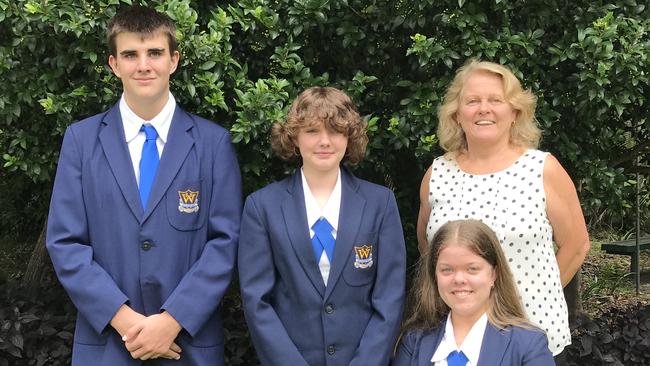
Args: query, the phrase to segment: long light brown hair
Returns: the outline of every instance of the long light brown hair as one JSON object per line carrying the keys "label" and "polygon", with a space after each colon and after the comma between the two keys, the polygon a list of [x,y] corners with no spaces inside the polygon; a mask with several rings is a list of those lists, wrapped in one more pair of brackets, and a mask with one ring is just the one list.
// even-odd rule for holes
{"label": "long light brown hair", "polygon": [[459,220],[446,223],[435,233],[431,243],[419,262],[414,286],[411,291],[411,303],[412,313],[404,324],[404,331],[412,329],[429,329],[437,327],[446,317],[450,310],[449,306],[445,303],[439,293],[436,276],[436,266],[441,250],[452,245],[464,246],[488,262],[495,272],[496,278],[490,294],[487,314],[489,322],[499,328],[514,326],[533,327],[527,319],[506,259],[495,233],[485,224],[477,220]]}

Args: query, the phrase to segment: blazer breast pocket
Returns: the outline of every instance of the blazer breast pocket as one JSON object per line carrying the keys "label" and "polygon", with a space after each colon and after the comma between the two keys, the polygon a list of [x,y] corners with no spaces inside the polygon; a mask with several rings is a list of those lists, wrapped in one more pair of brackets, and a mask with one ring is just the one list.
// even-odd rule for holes
{"label": "blazer breast pocket", "polygon": [[365,286],[374,281],[376,273],[377,248],[376,244],[377,240],[376,236],[378,232],[370,232],[366,233],[360,233],[357,237],[351,251],[344,269],[343,274],[344,281],[351,286]]}
{"label": "blazer breast pocket", "polygon": [[205,193],[202,188],[201,181],[174,182],[167,192],[165,198],[167,216],[171,226],[180,231],[191,231],[199,229],[203,224],[204,211],[209,207],[203,207],[203,203],[206,202],[204,197]]}

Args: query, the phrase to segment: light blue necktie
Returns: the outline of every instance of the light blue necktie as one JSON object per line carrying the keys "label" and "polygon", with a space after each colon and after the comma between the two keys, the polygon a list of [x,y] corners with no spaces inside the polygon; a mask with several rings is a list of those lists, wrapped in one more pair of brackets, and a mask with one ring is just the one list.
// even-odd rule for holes
{"label": "light blue necktie", "polygon": [[140,173],[139,190],[143,209],[146,209],[147,202],[159,163],[159,158],[156,141],[158,136],[156,129],[150,125],[143,125],[140,130],[145,132],[146,138],[145,143],[144,141],[139,167]]}
{"label": "light blue necktie", "polygon": [[331,225],[325,218],[321,218],[316,221],[312,227],[314,234],[312,241],[313,249],[316,257],[316,261],[319,262],[324,250],[330,263],[332,263],[334,247],[335,245],[335,239],[332,234],[333,227]]}
{"label": "light blue necktie", "polygon": [[459,351],[452,351],[447,358],[447,362],[448,366],[464,366],[468,363],[468,359],[462,351],[458,352]]}

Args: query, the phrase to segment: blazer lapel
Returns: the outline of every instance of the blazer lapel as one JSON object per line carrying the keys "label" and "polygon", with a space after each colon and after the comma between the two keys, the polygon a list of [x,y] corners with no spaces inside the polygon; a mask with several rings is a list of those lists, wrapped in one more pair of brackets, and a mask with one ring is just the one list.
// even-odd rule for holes
{"label": "blazer lapel", "polygon": [[174,112],[168,136],[152,188],[149,199],[149,203],[142,219],[143,223],[149,217],[169,187],[173,179],[177,174],[186,158],[187,155],[194,144],[194,140],[190,131],[194,125],[189,116],[177,106]]}
{"label": "blazer lapel", "polygon": [[311,242],[306,214],[306,210],[300,170],[297,170],[287,188],[288,196],[283,202],[281,207],[291,244],[300,263],[307,276],[322,297],[326,289],[317,264]]}
{"label": "blazer lapel", "polygon": [[352,248],[358,232],[366,201],[358,192],[359,185],[355,177],[345,169],[341,167],[341,198],[339,218],[337,234],[334,251],[334,258],[332,262],[325,295],[325,299],[330,295],[345,266],[350,264],[348,262]]}
{"label": "blazer lapel", "polygon": [[107,112],[102,121],[103,125],[99,134],[99,140],[113,174],[128,205],[137,220],[141,222],[143,210],[140,199],[137,183],[133,169],[130,155],[126,143],[119,107],[120,106],[116,105]]}
{"label": "blazer lapel", "polygon": [[498,329],[488,322],[486,328],[484,335],[479,358],[478,366],[485,366],[500,365],[505,353],[505,351],[511,340],[511,332]]}
{"label": "blazer lapel", "polygon": [[419,343],[419,352],[417,365],[421,366],[428,365],[432,365],[431,360],[436,350],[440,344],[442,340],[445,331],[445,327],[446,321],[442,321],[438,327],[422,337],[422,339]]}

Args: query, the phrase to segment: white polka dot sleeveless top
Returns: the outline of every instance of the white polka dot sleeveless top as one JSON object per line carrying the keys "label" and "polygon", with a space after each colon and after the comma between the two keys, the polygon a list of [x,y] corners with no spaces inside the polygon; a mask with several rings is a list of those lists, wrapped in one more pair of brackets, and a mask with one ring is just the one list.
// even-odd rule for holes
{"label": "white polka dot sleeveless top", "polygon": [[455,161],[442,156],[433,160],[429,192],[429,200],[431,211],[427,227],[427,238],[430,243],[435,233],[445,222],[462,219],[477,219],[487,224],[495,231],[507,258],[516,282],[524,308],[530,320],[546,331],[551,352],[557,356],[571,341],[567,308],[562,288],[552,240],[552,230],[546,214],[546,202],[542,177],[545,158],[549,153],[531,149],[526,151],[516,162],[504,170],[490,174],[468,174],[459,169]]}

